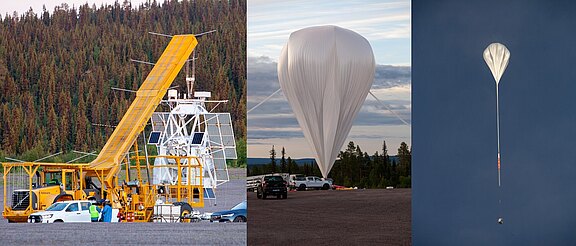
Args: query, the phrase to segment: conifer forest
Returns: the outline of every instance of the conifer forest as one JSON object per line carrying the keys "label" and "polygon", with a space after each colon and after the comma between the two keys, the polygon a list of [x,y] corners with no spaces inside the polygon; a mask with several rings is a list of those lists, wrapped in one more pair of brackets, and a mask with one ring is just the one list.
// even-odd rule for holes
{"label": "conifer forest", "polygon": [[[154,63],[169,42],[169,38],[147,33],[152,32],[171,35],[180,34],[196,34],[213,30],[217,31],[200,37],[196,48],[195,91],[211,91],[213,100],[230,100],[214,110],[231,113],[240,153],[246,137],[246,0],[233,1],[178,1],[152,2],[134,6],[127,1],[101,6],[93,5],[69,6],[64,4],[52,10],[30,10],[25,13],[16,13],[0,16],[0,159],[10,156],[28,159],[62,151],[66,153],[72,150],[85,151],[99,151],[113,131],[113,126],[119,122],[135,97],[135,93],[110,89],[113,87],[136,91],[154,66],[130,61],[134,59]],[[173,84],[183,94],[186,90],[184,68]]]}

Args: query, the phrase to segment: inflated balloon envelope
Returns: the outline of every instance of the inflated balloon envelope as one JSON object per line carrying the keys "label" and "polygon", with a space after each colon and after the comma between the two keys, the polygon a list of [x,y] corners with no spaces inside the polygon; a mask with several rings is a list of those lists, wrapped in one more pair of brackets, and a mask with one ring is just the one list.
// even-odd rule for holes
{"label": "inflated balloon envelope", "polygon": [[278,76],[281,87],[289,103],[306,138],[314,150],[316,155],[315,159],[324,177],[328,174],[351,129],[353,122],[363,103],[373,83],[375,68],[375,62],[373,52],[369,43],[365,38],[353,31],[335,26],[317,26],[299,30],[292,33],[280,56],[278,66]]}

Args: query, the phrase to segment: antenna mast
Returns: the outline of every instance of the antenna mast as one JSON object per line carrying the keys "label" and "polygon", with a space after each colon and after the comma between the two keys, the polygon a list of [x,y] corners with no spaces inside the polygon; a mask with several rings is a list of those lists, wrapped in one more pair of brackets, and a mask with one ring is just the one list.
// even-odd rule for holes
{"label": "antenna mast", "polygon": [[[192,59],[190,59],[188,61],[187,59],[186,73],[187,93],[187,98],[192,98],[194,82],[195,82],[195,60],[197,59],[195,55],[196,51],[194,50],[192,54]],[[192,74],[193,75],[189,76],[189,70],[190,70],[189,66],[190,60],[193,62],[192,63]]]}

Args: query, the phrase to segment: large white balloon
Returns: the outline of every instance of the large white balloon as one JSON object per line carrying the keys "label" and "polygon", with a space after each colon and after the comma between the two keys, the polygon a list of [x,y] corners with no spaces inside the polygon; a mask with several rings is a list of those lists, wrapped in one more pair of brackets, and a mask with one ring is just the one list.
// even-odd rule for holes
{"label": "large white balloon", "polygon": [[485,61],[488,66],[489,67],[496,82],[498,84],[508,64],[510,56],[510,52],[503,44],[499,43],[492,43],[484,50],[483,55]]}
{"label": "large white balloon", "polygon": [[365,38],[353,31],[335,26],[318,26],[299,30],[292,33],[280,56],[278,66],[278,77],[283,92],[290,104],[292,109],[305,136],[316,154],[315,158],[323,176],[327,176],[333,165],[335,160],[347,137],[356,116],[366,98],[374,79],[375,63],[373,52],[369,43]]}

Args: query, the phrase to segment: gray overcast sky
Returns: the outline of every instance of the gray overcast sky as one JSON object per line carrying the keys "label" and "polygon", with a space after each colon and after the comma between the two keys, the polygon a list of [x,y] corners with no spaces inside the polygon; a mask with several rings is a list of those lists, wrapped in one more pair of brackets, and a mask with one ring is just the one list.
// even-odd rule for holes
{"label": "gray overcast sky", "polygon": [[[53,11],[54,7],[59,6],[63,3],[67,3],[70,7],[74,6],[77,7],[86,3],[90,4],[88,5],[96,4],[98,7],[104,3],[112,4],[117,1],[120,3],[124,3],[124,0],[19,0],[15,1],[3,1],[0,5],[0,14],[4,15],[8,14],[12,15],[14,11],[18,12],[18,16],[24,13],[32,6],[33,11],[37,13],[41,12],[44,4],[49,12]],[[142,3],[147,2],[147,0],[131,0],[131,2],[134,7]]]}

